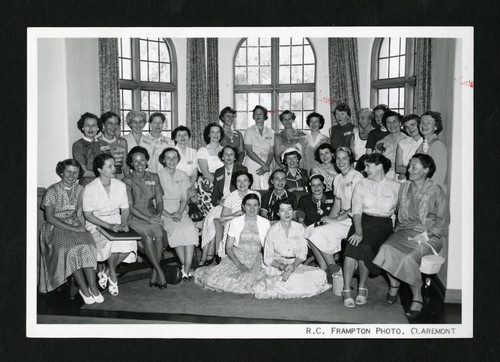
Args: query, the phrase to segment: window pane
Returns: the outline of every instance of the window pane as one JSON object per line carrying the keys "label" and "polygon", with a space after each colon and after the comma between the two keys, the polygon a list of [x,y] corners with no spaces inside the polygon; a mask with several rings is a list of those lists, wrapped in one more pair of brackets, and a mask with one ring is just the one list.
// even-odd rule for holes
{"label": "window pane", "polygon": [[236,56],[235,65],[246,65],[246,48],[241,47]]}
{"label": "window pane", "polygon": [[248,84],[247,80],[246,69],[247,68],[241,67],[235,67],[235,83],[238,84]]}
{"label": "window pane", "polygon": [[304,62],[305,64],[309,64],[314,63],[314,54],[311,46],[305,46],[304,49]]}
{"label": "window pane", "polygon": [[147,110],[149,109],[149,105],[148,92],[146,91],[141,91],[141,110]]}
{"label": "window pane", "polygon": [[160,51],[160,61],[165,62],[170,62],[170,57],[167,46],[164,40],[161,40],[159,47]]}
{"label": "window pane", "polygon": [[304,83],[314,83],[314,65],[307,65],[305,66],[304,67]]}
{"label": "window pane", "polygon": [[398,88],[392,88],[390,89],[389,90],[389,102],[388,104],[389,108],[393,109],[394,108],[398,108],[399,103],[398,100]]}
{"label": "window pane", "polygon": [[279,64],[290,64],[290,48],[288,47],[280,47],[279,50]]}
{"label": "window pane", "polygon": [[131,58],[131,39],[129,38],[122,38],[121,41],[122,50],[121,55],[122,57]]}
{"label": "window pane", "polygon": [[400,77],[404,77],[405,75],[405,64],[406,58],[405,56],[401,56],[400,59],[400,66],[399,75]]}
{"label": "window pane", "polygon": [[398,37],[391,37],[390,46],[390,56],[400,55],[399,48],[399,42],[400,38]]}
{"label": "window pane", "polygon": [[248,106],[249,110],[253,110],[254,107],[259,104],[259,94],[257,93],[249,93],[248,96]]}
{"label": "window pane", "polygon": [[297,129],[303,129],[303,125],[302,121],[303,119],[302,112],[300,111],[296,112],[295,111],[296,118],[293,123],[293,127]]}
{"label": "window pane", "polygon": [[303,94],[303,106],[305,110],[308,110],[312,112],[314,109],[314,93],[312,92],[306,92],[304,93]]}
{"label": "window pane", "polygon": [[292,66],[292,71],[291,76],[292,74],[292,78],[291,82],[294,83],[302,83],[302,66]]}
{"label": "window pane", "polygon": [[292,48],[292,64],[302,64],[302,47],[295,46],[293,47]]}
{"label": "window pane", "polygon": [[404,87],[400,87],[402,88],[399,88],[399,107],[403,109],[402,113],[400,114],[404,115],[405,99],[405,91]]}
{"label": "window pane", "polygon": [[140,40],[140,60],[148,60],[147,51],[147,41],[143,40]]}
{"label": "window pane", "polygon": [[122,79],[132,79],[131,70],[131,61],[127,59],[123,59],[122,62],[123,66],[122,69],[123,75]]}
{"label": "window pane", "polygon": [[166,110],[171,110],[171,93],[169,92],[161,92],[161,108],[159,109]]}
{"label": "window pane", "polygon": [[399,57],[395,57],[393,58],[389,58],[390,60],[390,65],[389,70],[390,70],[389,74],[389,78],[397,78],[399,75]]}
{"label": "window pane", "polygon": [[158,43],[156,42],[150,41],[148,42],[149,48],[149,60],[153,60],[155,61],[159,60],[158,45]]}
{"label": "window pane", "polygon": [[379,72],[378,79],[387,79],[388,77],[388,59],[382,59],[380,60],[379,61]]}
{"label": "window pane", "polygon": [[271,38],[260,38],[260,45],[263,46],[271,46]]}
{"label": "window pane", "polygon": [[401,40],[401,54],[406,54],[406,38],[402,37]]}
{"label": "window pane", "polygon": [[271,84],[271,67],[261,67],[260,70],[260,84]]}
{"label": "window pane", "polygon": [[289,45],[290,45],[290,38],[288,37],[283,37],[285,38],[280,37],[279,40],[279,42],[280,46]]}
{"label": "window pane", "polygon": [[246,46],[258,46],[258,42],[259,38],[247,38],[247,42]]}
{"label": "window pane", "polygon": [[130,90],[124,90],[126,89],[122,90],[122,107],[123,109],[127,109],[129,110],[133,108],[132,105],[132,91]]}
{"label": "window pane", "polygon": [[[265,107],[269,110],[271,110],[272,106],[271,98],[271,94],[269,93],[260,93],[259,98],[259,104]],[[267,120],[266,123],[268,122]],[[252,108],[253,110],[253,107]]]}
{"label": "window pane", "polygon": [[237,93],[235,97],[236,99],[236,109],[238,112],[247,111],[247,95],[245,94]]}
{"label": "window pane", "polygon": [[248,53],[248,65],[258,65],[259,63],[259,57],[258,48],[249,48],[247,49]]}
{"label": "window pane", "polygon": [[290,106],[291,103],[290,100],[291,96],[290,93],[280,93],[279,96],[279,110],[282,111],[292,108]]}
{"label": "window pane", "polygon": [[301,38],[292,38],[292,45],[302,45],[303,43],[303,38],[299,37]]}
{"label": "window pane", "polygon": [[147,64],[149,63],[141,61],[140,66],[140,80],[143,81],[148,81],[148,68]]}
{"label": "window pane", "polygon": [[290,67],[288,66],[280,66],[279,69],[279,83],[282,84],[289,84],[290,82]]}
{"label": "window pane", "polygon": [[301,110],[302,108],[302,93],[292,93],[291,96],[291,109],[292,111]]}
{"label": "window pane", "polygon": [[165,63],[161,63],[160,66],[160,82],[170,82],[170,65]]}
{"label": "window pane", "polygon": [[149,81],[159,82],[159,63],[153,62],[149,62]]}
{"label": "window pane", "polygon": [[378,92],[378,104],[388,104],[388,89],[379,89]]}
{"label": "window pane", "polygon": [[269,47],[265,48],[260,48],[260,65],[271,65],[271,48]]}
{"label": "window pane", "polygon": [[380,49],[379,58],[388,57],[389,53],[389,40],[388,38],[384,38],[381,45]]}
{"label": "window pane", "polygon": [[259,84],[259,68],[257,67],[248,67],[248,83],[251,84]]}

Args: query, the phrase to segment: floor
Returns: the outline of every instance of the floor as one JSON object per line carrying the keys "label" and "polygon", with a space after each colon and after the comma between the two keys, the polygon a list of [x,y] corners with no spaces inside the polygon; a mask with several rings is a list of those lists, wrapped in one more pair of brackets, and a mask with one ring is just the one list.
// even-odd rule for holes
{"label": "floor", "polygon": [[[290,323],[279,320],[262,320],[243,318],[235,318],[204,316],[184,315],[132,312],[85,311],[79,308],[84,304],[78,293],[72,300],[69,294],[75,294],[75,290],[65,285],[56,290],[46,294],[37,293],[37,317],[38,323],[57,324],[75,323],[80,324],[122,324],[145,323],[159,323],[163,324],[174,323],[250,324],[259,323],[271,323],[275,324]],[[409,323],[428,324],[461,324],[461,304],[453,304],[443,303],[433,282],[430,286],[426,286],[423,291],[425,311],[418,320]],[[122,276],[120,276],[120,284],[130,280],[135,280],[148,277],[148,267],[145,262],[141,264],[136,263],[132,270],[122,270]],[[411,291],[409,287],[402,284],[399,291],[399,302],[407,310],[411,303]]]}

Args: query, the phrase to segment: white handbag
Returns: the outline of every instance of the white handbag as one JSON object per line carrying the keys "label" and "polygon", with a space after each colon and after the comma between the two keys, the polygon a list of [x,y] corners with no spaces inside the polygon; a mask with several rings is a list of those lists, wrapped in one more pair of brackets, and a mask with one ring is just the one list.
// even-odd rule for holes
{"label": "white handbag", "polygon": [[430,275],[431,274],[438,274],[445,260],[444,258],[438,255],[438,254],[433,247],[429,244],[434,254],[432,255],[426,255],[422,257],[420,266],[420,270],[422,273]]}

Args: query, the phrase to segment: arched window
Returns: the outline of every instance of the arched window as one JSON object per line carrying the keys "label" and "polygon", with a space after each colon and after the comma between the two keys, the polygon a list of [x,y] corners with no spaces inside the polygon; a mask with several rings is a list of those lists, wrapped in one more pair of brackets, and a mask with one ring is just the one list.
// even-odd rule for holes
{"label": "arched window", "polygon": [[270,111],[269,118],[266,125],[276,130],[282,128],[279,118],[279,113],[288,109],[296,113],[294,128],[308,130],[307,124],[305,122],[307,114],[313,111],[315,107],[315,89],[316,65],[314,50],[307,38],[246,38],[241,40],[234,58],[234,102],[237,112],[237,118],[235,122],[235,128],[243,130],[254,124],[252,113],[253,108],[258,104],[266,107]]}
{"label": "arched window", "polygon": [[414,113],[415,66],[415,38],[404,38],[392,37],[390,38],[379,38],[375,39],[372,53],[372,63],[371,72],[372,76],[371,103],[372,108],[378,104],[386,104],[393,110],[403,114]]}
{"label": "arched window", "polygon": [[[171,131],[177,124],[176,99],[176,90],[177,78],[175,50],[171,40],[164,38],[119,38],[119,72],[120,100],[120,115],[122,119],[122,135],[131,131],[125,121],[126,114],[132,109],[144,111],[148,116],[155,112],[162,112],[166,117],[165,128],[163,132],[165,136],[170,137]],[[150,127],[146,126],[143,132],[148,132]]]}

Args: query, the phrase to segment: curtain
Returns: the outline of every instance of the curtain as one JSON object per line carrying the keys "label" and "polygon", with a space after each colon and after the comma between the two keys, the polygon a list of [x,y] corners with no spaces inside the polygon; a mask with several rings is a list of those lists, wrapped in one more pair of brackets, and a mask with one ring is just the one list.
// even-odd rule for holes
{"label": "curtain", "polygon": [[208,117],[207,90],[205,59],[205,39],[201,38],[187,38],[187,96],[186,125],[190,128],[192,136],[191,141],[193,148],[198,149],[206,144],[203,139],[203,129],[210,121]]}
{"label": "curtain", "polygon": [[119,56],[118,43],[118,38],[98,38],[99,56],[99,67],[100,89],[100,100],[101,114],[108,111],[112,111],[119,114],[119,106],[120,102],[119,95],[119,67],[118,60]]}
{"label": "curtain", "polygon": [[[338,103],[346,103],[351,108],[351,122],[357,126],[357,112],[360,108],[360,101],[358,59],[357,42],[357,38],[328,38],[328,45],[329,69],[329,76],[330,104],[331,112],[333,112]],[[332,125],[336,124],[332,114]]]}
{"label": "curtain", "polygon": [[416,41],[415,77],[416,77],[415,94],[415,102],[416,114],[420,115],[425,112],[430,110],[431,98],[431,53],[432,47],[430,38],[417,38]]}
{"label": "curtain", "polygon": [[218,38],[207,38],[207,95],[208,117],[209,122],[218,122],[219,110],[219,80],[218,57]]}

